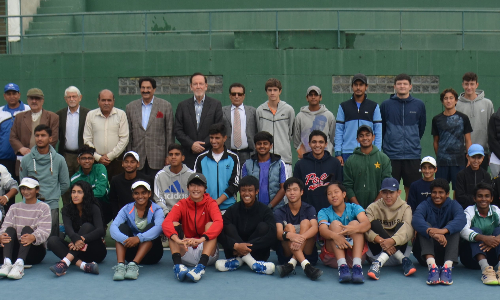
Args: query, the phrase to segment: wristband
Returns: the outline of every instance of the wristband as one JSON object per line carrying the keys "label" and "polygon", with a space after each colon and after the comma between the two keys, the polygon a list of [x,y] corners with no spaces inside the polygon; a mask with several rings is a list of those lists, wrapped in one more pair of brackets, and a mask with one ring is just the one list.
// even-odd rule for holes
{"label": "wristband", "polygon": [[286,231],[284,231],[282,235],[282,239],[285,241],[289,241],[291,239],[287,238],[287,236],[288,232]]}

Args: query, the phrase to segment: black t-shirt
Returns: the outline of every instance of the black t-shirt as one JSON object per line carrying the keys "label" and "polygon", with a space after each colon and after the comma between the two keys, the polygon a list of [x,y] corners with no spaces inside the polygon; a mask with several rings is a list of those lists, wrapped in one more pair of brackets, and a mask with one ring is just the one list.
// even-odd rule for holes
{"label": "black t-shirt", "polygon": [[274,216],[276,223],[282,223],[286,222],[287,224],[298,225],[305,219],[310,220],[317,219],[316,211],[314,207],[302,201],[300,210],[297,215],[293,215],[288,204],[281,207],[274,212]]}
{"label": "black t-shirt", "polygon": [[109,201],[112,207],[113,217],[114,219],[122,207],[129,203],[134,201],[132,194],[131,188],[133,183],[140,180],[147,181],[145,182],[149,183],[153,194],[154,182],[154,178],[146,175],[138,171],[137,175],[134,179],[130,180],[126,180],[124,172],[113,177],[110,183]]}
{"label": "black t-shirt", "polygon": [[439,136],[439,143],[437,157],[436,161],[438,166],[466,166],[465,157],[465,134],[470,133],[473,131],[468,117],[463,113],[456,111],[456,113],[450,116],[447,116],[442,113],[434,117],[432,121],[432,136]]}

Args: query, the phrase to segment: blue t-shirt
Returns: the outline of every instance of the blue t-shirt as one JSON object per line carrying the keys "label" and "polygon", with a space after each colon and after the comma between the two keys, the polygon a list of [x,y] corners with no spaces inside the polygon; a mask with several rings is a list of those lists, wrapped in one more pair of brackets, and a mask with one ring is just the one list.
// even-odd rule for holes
{"label": "blue t-shirt", "polygon": [[419,204],[426,200],[431,194],[430,185],[433,181],[424,181],[423,179],[419,179],[411,184],[408,197],[407,203],[411,208],[414,213]]}
{"label": "blue t-shirt", "polygon": [[304,202],[302,202],[299,212],[294,216],[290,209],[289,205],[285,205],[275,210],[274,216],[276,223],[283,223],[295,225],[300,225],[300,222],[306,219],[309,220],[316,219],[316,211],[314,207]]}
{"label": "blue t-shirt", "polygon": [[329,224],[330,223],[336,220],[341,222],[343,226],[344,225],[348,225],[352,221],[357,219],[358,214],[365,211],[360,205],[352,203],[345,203],[346,205],[345,210],[340,218],[334,211],[331,205],[329,207],[321,209],[318,215],[318,221],[326,220]]}
{"label": "blue t-shirt", "polygon": [[[271,158],[265,162],[259,162],[259,167],[260,171],[259,176],[259,188],[258,201],[264,204],[269,204],[271,200],[269,194],[269,170],[271,163]],[[286,175],[285,166],[283,162],[284,161],[280,161],[281,166],[280,171],[280,176],[279,183],[281,184],[286,181]],[[242,178],[248,175],[246,168],[246,165],[243,165],[242,172]]]}

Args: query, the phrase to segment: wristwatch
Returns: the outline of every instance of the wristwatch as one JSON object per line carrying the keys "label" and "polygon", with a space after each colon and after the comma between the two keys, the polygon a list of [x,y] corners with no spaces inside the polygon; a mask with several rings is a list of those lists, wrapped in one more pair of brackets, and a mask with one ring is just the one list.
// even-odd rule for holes
{"label": "wristwatch", "polygon": [[289,239],[287,237],[288,232],[286,231],[284,231],[282,235],[282,239],[285,241],[289,241]]}

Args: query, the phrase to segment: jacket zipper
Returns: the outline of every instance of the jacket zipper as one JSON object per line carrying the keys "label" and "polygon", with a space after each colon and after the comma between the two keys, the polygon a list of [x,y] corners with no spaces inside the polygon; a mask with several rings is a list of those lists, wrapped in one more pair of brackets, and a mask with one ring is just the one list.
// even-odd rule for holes
{"label": "jacket zipper", "polygon": [[404,140],[403,149],[403,158],[404,160],[406,158],[405,153],[405,149],[406,151],[405,146],[406,142],[405,131],[405,102],[403,99],[403,142]]}
{"label": "jacket zipper", "polygon": [[196,225],[197,221],[196,223],[197,217],[197,203],[194,203],[195,207],[195,223],[194,221],[195,225],[195,230],[197,235],[199,236],[199,234],[197,228],[197,223]]}

